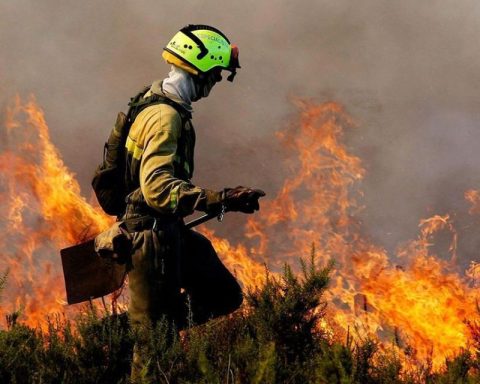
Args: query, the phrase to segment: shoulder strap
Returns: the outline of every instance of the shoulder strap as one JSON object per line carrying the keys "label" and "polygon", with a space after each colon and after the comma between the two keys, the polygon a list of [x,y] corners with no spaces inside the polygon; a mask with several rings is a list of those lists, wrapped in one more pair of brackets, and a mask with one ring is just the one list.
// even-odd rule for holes
{"label": "shoulder strap", "polygon": [[146,108],[152,105],[159,104],[165,104],[169,105],[175,109],[180,115],[183,121],[191,119],[191,113],[182,106],[174,101],[164,96],[156,94],[155,93],[150,96],[146,98],[144,96],[150,88],[150,86],[146,86],[141,92],[131,99],[129,103],[129,109],[127,115],[128,121],[131,125],[136,117]]}

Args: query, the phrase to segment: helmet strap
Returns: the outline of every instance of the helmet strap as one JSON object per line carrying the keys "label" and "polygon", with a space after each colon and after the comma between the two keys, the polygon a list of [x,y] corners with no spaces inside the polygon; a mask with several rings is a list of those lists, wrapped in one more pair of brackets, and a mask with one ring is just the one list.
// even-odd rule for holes
{"label": "helmet strap", "polygon": [[229,76],[228,75],[227,79],[229,82],[233,82],[234,79],[236,75],[236,70],[233,70]]}

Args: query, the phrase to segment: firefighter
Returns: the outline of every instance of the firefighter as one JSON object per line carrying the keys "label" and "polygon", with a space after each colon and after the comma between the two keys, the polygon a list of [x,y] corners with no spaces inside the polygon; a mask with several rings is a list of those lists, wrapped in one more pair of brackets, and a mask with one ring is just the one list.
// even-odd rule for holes
{"label": "firefighter", "polygon": [[[239,67],[238,50],[221,31],[207,25],[188,25],[180,30],[165,47],[162,56],[171,67],[168,77],[161,81],[155,81],[143,96],[143,100],[164,100],[143,109],[132,123],[126,143],[126,182],[130,193],[127,198],[127,208],[123,219],[133,238],[133,245],[129,277],[129,291],[130,295],[129,316],[132,326],[151,325],[163,318],[180,330],[188,325],[187,318],[194,324],[200,324],[212,318],[231,313],[242,304],[242,291],[236,280],[219,259],[210,241],[198,232],[185,228],[183,218],[196,210],[222,215],[226,211],[237,211],[251,214],[259,209],[259,198],[265,195],[261,190],[242,187],[226,188],[219,192],[193,185],[195,133],[191,121],[192,103],[208,96],[215,85],[222,80],[223,71],[228,71],[228,81],[233,81]],[[138,341],[135,348],[132,372],[132,379],[147,364],[142,359],[142,342]]]}

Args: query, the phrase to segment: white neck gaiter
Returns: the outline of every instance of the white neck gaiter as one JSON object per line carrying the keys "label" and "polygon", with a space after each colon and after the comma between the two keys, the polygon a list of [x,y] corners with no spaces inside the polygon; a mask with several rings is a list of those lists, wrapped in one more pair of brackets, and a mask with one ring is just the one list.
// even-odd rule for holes
{"label": "white neck gaiter", "polygon": [[163,80],[162,86],[164,93],[172,95],[182,100],[186,104],[191,107],[191,102],[197,99],[197,93],[194,81],[191,75],[187,72],[182,69],[172,65],[169,74],[167,78]]}

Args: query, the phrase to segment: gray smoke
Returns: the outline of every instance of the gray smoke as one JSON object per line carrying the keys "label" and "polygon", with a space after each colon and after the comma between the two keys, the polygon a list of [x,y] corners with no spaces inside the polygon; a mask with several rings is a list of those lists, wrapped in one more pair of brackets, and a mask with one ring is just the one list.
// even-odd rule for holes
{"label": "gray smoke", "polygon": [[363,186],[367,208],[362,217],[370,236],[391,250],[399,243],[415,236],[419,219],[432,213],[461,212],[456,218],[461,227],[468,227],[468,240],[460,241],[467,259],[477,258],[476,219],[466,217],[467,205],[463,199],[463,190],[480,186],[480,165],[477,147],[480,140],[478,125],[480,94],[480,22],[480,4],[476,1],[444,1],[332,0],[219,2],[210,0],[186,1],[62,1],[4,0],[0,5],[0,105],[4,105],[16,93],[25,96],[32,92],[45,110],[53,140],[63,155],[66,163],[77,175],[85,194],[89,195],[90,175],[100,157],[102,146],[118,110],[125,109],[128,99],[144,85],[167,74],[168,67],[161,59],[161,48],[181,26],[190,23],[211,24],[224,31],[240,48],[241,69],[234,84],[220,83],[208,99],[195,104],[194,121],[198,134],[196,184],[212,188],[241,184],[259,186],[272,196],[282,181],[281,157],[272,132],[284,127],[296,112],[288,99],[293,96],[312,98],[319,102],[334,99],[343,103],[361,126],[347,134],[352,151],[362,157],[368,173]]}

